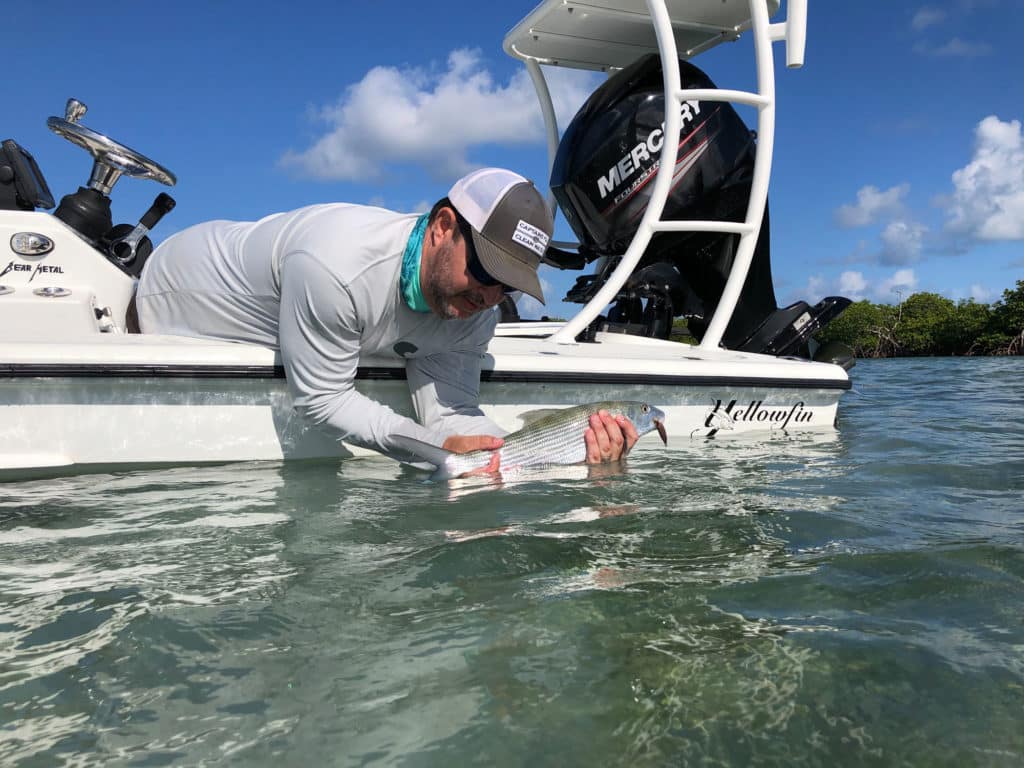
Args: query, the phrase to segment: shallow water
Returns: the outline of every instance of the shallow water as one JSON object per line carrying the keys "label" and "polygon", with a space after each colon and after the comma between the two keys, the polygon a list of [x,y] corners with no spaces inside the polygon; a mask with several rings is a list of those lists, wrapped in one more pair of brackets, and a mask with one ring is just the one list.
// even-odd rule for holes
{"label": "shallow water", "polygon": [[855,390],[844,397],[839,433],[815,437],[698,441],[679,436],[667,452],[651,442],[620,470],[597,474],[578,468],[521,476],[508,483],[434,484],[385,460],[168,469],[0,485],[0,765],[178,765],[1021,765],[1024,751],[1024,358],[863,361],[853,371]]}

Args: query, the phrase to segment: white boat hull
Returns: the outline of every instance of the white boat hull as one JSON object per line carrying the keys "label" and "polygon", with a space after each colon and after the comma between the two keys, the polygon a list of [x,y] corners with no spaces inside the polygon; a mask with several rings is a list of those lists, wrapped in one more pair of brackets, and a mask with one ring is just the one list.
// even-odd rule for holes
{"label": "white boat hull", "polygon": [[[0,373],[0,479],[9,481],[44,472],[70,472],[146,465],[352,457],[370,452],[338,441],[298,416],[273,350],[244,345],[118,334],[63,344],[8,343]],[[514,338],[515,326],[494,339],[481,382],[481,403],[485,412],[506,430],[518,429],[523,411],[609,399],[642,399],[664,410],[671,440],[691,440],[755,432],[833,429],[839,398],[850,382],[839,366],[723,351],[707,353],[686,345],[618,335],[601,337],[593,344],[553,345],[538,338]],[[401,361],[370,360],[361,368],[357,388],[401,413],[413,415]]]}

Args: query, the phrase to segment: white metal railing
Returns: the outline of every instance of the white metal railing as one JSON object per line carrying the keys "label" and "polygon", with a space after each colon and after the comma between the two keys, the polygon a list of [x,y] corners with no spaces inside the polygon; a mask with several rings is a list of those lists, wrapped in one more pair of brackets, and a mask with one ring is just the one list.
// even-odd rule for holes
{"label": "white metal railing", "polygon": [[[549,178],[554,165],[559,143],[559,132],[557,122],[557,117],[545,78],[538,62],[534,59],[526,59],[525,64],[539,99],[547,134],[548,162],[548,172]],[[549,189],[547,199],[549,211],[553,219],[556,212],[557,202],[552,191]]]}
{"label": "white metal railing", "polygon": [[[632,241],[615,269],[595,296],[570,320],[547,340],[553,343],[571,344],[616,296],[634,270],[655,232],[698,231],[736,233],[740,238],[733,265],[717,307],[700,344],[701,348],[717,348],[733,314],[752,261],[765,210],[774,142],[775,108],[774,61],[771,43],[785,39],[787,46],[787,66],[798,67],[803,63],[806,35],[806,0],[788,0],[786,21],[770,25],[765,0],[749,0],[757,76],[757,92],[716,89],[682,89],[677,62],[679,58],[671,20],[663,0],[646,0],[662,61],[665,114],[664,141],[647,207]],[[758,111],[758,140],[747,211],[743,222],[707,221],[665,221],[661,219],[672,183],[678,157],[682,103],[687,100],[735,102],[755,106]],[[557,124],[549,91],[537,60],[525,57],[527,68],[538,94],[548,136],[549,172],[552,167],[559,140]],[[549,196],[548,202],[554,212],[554,198]]]}

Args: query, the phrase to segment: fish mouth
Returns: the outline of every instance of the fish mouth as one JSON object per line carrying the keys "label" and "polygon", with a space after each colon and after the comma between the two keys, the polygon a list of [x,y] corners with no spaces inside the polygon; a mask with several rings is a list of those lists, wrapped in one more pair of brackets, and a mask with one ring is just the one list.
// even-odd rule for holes
{"label": "fish mouth", "polygon": [[660,419],[654,419],[653,422],[657,431],[663,442],[667,447],[667,433],[663,421]]}

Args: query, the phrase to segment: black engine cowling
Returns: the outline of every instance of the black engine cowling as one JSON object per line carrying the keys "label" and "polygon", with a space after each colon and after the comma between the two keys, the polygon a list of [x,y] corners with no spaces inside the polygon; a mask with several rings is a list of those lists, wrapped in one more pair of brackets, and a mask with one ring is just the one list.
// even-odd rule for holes
{"label": "black engine cowling", "polygon": [[[664,138],[664,103],[660,57],[653,55],[642,58],[604,83],[582,107],[564,133],[553,168],[551,183],[555,196],[582,245],[601,255],[620,254],[626,249],[647,206]],[[668,219],[722,219],[740,221],[744,218],[754,160],[754,138],[732,107],[728,103],[688,101],[683,103],[676,179],[664,210]],[[699,69],[685,61],[678,62],[683,88],[715,88],[711,80]],[[689,232],[672,237],[686,239]]]}
{"label": "black engine cowling", "polygon": [[[552,170],[551,187],[563,213],[580,241],[580,254],[588,261],[609,256],[602,274],[582,276],[565,300],[588,302],[630,244],[648,204],[664,138],[664,96],[660,56],[650,54],[613,76],[591,95],[564,132]],[[673,317],[686,316],[690,332],[700,340],[719,301],[734,260],[739,237],[729,234],[698,232],[656,233],[606,321],[615,329],[667,337]],[[744,221],[749,198],[756,150],[755,138],[730,103],[692,100],[682,103],[680,141],[675,173],[662,219]],[[784,341],[774,335],[766,347],[764,328],[780,310],[776,303],[770,265],[768,216],[766,211],[752,263],[739,302],[721,342],[728,348],[788,354],[803,350],[807,336],[843,308],[831,310],[829,317],[783,334],[795,337]],[[678,61],[682,88],[715,88],[708,75],[687,61]],[[657,274],[658,280],[637,279]]]}

